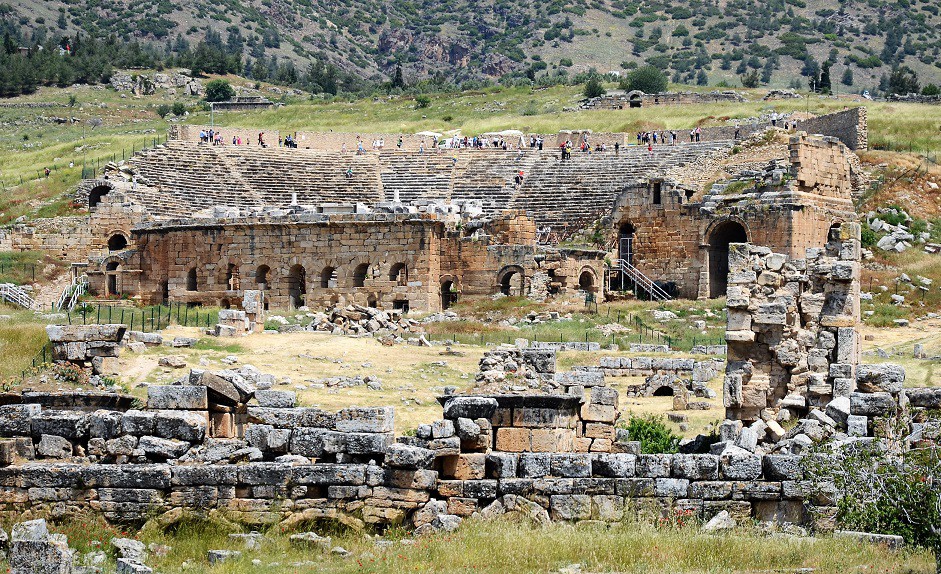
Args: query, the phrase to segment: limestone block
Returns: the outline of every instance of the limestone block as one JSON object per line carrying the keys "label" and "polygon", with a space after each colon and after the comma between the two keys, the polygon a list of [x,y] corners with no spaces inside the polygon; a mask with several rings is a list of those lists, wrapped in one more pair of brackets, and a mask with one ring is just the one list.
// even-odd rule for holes
{"label": "limestone block", "polygon": [[472,419],[483,418],[490,419],[494,414],[497,408],[497,403],[496,399],[488,397],[454,397],[446,401],[444,405],[444,417],[450,419],[455,419],[460,417]]}
{"label": "limestone block", "polygon": [[486,454],[482,453],[471,453],[443,458],[442,474],[457,480],[480,480],[486,478]]}
{"label": "limestone block", "polygon": [[729,480],[742,480],[747,481],[756,480],[762,475],[762,457],[747,450],[735,447],[727,447],[719,457],[720,467],[720,472],[723,478]]}
{"label": "limestone block", "polygon": [[71,442],[63,436],[42,434],[36,448],[36,452],[39,456],[49,458],[62,459],[71,457],[73,453],[73,447]]}
{"label": "limestone block", "polygon": [[672,476],[679,478],[684,478],[692,480],[716,480],[718,477],[718,457],[707,454],[675,454],[672,460]]}
{"label": "limestone block", "polygon": [[392,432],[394,428],[394,409],[390,407],[350,407],[340,411],[337,416],[336,429],[342,432],[379,433]]}
{"label": "limestone block", "polygon": [[455,427],[453,421],[446,419],[439,420],[432,423],[432,438],[437,439],[447,438],[455,435]]}
{"label": "limestone block", "polygon": [[869,419],[867,416],[859,415],[849,415],[847,418],[847,434],[852,437],[865,437],[869,435],[868,425]]}
{"label": "limestone block", "polygon": [[470,419],[462,417],[456,419],[455,430],[459,438],[467,441],[474,440],[482,433],[481,426]]}
{"label": "limestone block", "polygon": [[33,436],[37,437],[46,434],[59,436],[71,439],[83,438],[87,433],[86,414],[78,411],[54,410],[43,410],[31,418],[31,429]]}
{"label": "limestone block", "polygon": [[861,393],[857,392],[850,395],[851,407],[851,413],[854,415],[861,415],[869,417],[883,416],[893,411],[897,408],[897,404],[891,394],[883,392],[873,393]]}
{"label": "limestone block", "polygon": [[175,439],[197,443],[202,442],[205,436],[208,425],[208,413],[201,413],[190,411],[157,410],[154,416],[154,434],[160,438]]}
{"label": "limestone block", "polygon": [[73,570],[73,554],[64,535],[49,533],[44,518],[16,524],[11,533],[11,540],[9,556],[10,574],[71,574]]}
{"label": "limestone block", "polygon": [[386,452],[386,464],[393,467],[415,469],[426,469],[430,467],[434,460],[435,456],[435,451],[423,448],[405,445],[396,443],[391,445]]}
{"label": "limestone block", "polygon": [[591,455],[592,469],[592,475],[597,476],[613,478],[630,478],[635,476],[637,458],[634,454],[618,453],[596,453]]}
{"label": "limestone block", "polygon": [[516,478],[519,455],[512,453],[492,452],[486,455],[486,473],[489,478],[499,479],[512,478]]}
{"label": "limestone block", "polygon": [[530,429],[509,427],[497,428],[496,435],[496,450],[508,452],[526,452],[531,450],[531,433]]}
{"label": "limestone block", "polygon": [[208,410],[207,388],[203,386],[155,385],[147,388],[148,394],[147,408],[151,410]]}
{"label": "limestone block", "polygon": [[292,391],[270,390],[263,390],[259,389],[253,394],[261,407],[280,408],[292,408],[296,406],[297,398],[296,393]]}
{"label": "limestone block", "polygon": [[686,479],[670,478],[656,478],[654,488],[655,496],[667,498],[687,498],[690,481]]}
{"label": "limestone block", "polygon": [[856,379],[857,387],[860,392],[867,393],[886,392],[895,394],[901,391],[905,380],[905,371],[902,366],[894,364],[884,363],[882,364],[865,364],[857,366],[857,374]]}
{"label": "limestone block", "polygon": [[580,520],[586,520],[591,518],[591,497],[587,495],[554,495],[550,497],[550,514],[553,520],[565,521]]}
{"label": "limestone block", "polygon": [[795,480],[801,480],[803,477],[802,457],[794,455],[765,455],[762,459],[762,468],[766,479],[774,481]]}
{"label": "limestone block", "polygon": [[617,415],[616,407],[611,405],[605,405],[589,403],[582,406],[581,413],[581,417],[584,421],[613,423],[616,419]]}
{"label": "limestone block", "polygon": [[635,476],[643,478],[663,478],[671,476],[672,460],[672,455],[666,454],[642,454],[637,456],[636,461],[636,472]]}
{"label": "limestone block", "polygon": [[550,455],[550,469],[551,475],[564,478],[591,477],[591,455],[587,454],[574,454],[554,453]]}
{"label": "limestone block", "polygon": [[595,495],[591,497],[592,504],[591,519],[606,522],[617,522],[622,520],[624,515],[624,498],[620,496],[604,495]]}
{"label": "limestone block", "polygon": [[518,473],[520,477],[527,478],[541,478],[550,475],[551,465],[551,458],[549,454],[543,453],[525,453],[520,455],[518,465]]}
{"label": "limestone block", "polygon": [[[546,429],[533,429],[531,432],[531,450],[534,452],[564,452],[573,450],[573,443],[576,439],[574,430],[570,429],[556,428],[550,428]],[[587,452],[587,448],[582,452]]]}
{"label": "limestone block", "polygon": [[15,404],[0,406],[0,436],[6,437],[27,436],[31,436],[31,419],[39,414],[42,407],[38,404]]}
{"label": "limestone block", "polygon": [[285,408],[276,408],[248,406],[248,413],[249,422],[272,425],[277,428],[286,428],[290,429],[300,427],[332,429],[336,426],[337,415],[317,408],[307,407]]}
{"label": "limestone block", "polygon": [[147,411],[136,410],[132,409],[125,412],[122,418],[122,429],[124,433],[136,436],[140,436],[153,434],[155,422],[155,413]]}
{"label": "limestone block", "polygon": [[618,396],[618,391],[610,387],[602,386],[591,387],[590,400],[592,404],[601,405],[617,406]]}

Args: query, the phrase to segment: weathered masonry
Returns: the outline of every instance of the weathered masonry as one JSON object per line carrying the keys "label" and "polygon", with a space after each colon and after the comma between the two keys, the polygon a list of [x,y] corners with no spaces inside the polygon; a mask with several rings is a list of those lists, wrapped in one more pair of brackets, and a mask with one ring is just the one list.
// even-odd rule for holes
{"label": "weathered masonry", "polygon": [[296,210],[291,214],[169,220],[157,221],[132,229],[134,248],[125,260],[118,256],[109,259],[115,269],[89,269],[90,284],[98,292],[129,294],[148,304],[167,300],[237,307],[246,289],[262,290],[269,308],[320,307],[351,304],[401,310],[441,310],[463,295],[527,295],[534,279],[545,278],[555,293],[599,289],[604,272],[601,252],[544,248],[535,246],[535,226],[525,216],[510,213],[467,234],[433,214],[316,214]]}

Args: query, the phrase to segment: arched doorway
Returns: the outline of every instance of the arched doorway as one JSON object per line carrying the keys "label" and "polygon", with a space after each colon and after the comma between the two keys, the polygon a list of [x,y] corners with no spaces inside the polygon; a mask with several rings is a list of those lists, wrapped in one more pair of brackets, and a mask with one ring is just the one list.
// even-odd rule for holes
{"label": "arched doorway", "polygon": [[328,266],[323,269],[321,273],[320,282],[321,288],[336,288],[337,286],[338,277],[336,268]]}
{"label": "arched doorway", "polygon": [[128,240],[124,235],[119,233],[115,233],[109,237],[107,244],[109,251],[119,251],[127,248],[128,244]]}
{"label": "arched doorway", "polygon": [[353,277],[353,287],[364,287],[366,279],[368,275],[369,269],[369,263],[362,263],[357,266],[354,270]]}
{"label": "arched doorway", "polygon": [[408,273],[406,264],[401,262],[393,265],[390,269],[389,276],[389,280],[398,284],[399,285],[406,285],[408,281]]}
{"label": "arched doorway", "polygon": [[302,265],[296,264],[290,268],[288,278],[288,285],[289,299],[291,307],[296,309],[305,305],[306,287],[306,270]]}
{"label": "arched doorway", "polygon": [[228,263],[226,271],[226,279],[225,284],[227,290],[236,291],[240,290],[240,272],[238,267],[239,266],[233,263]]}
{"label": "arched doorway", "polygon": [[120,265],[117,261],[113,261],[106,264],[106,295],[111,296],[116,296],[120,295],[118,276]]}
{"label": "arched doorway", "polygon": [[710,297],[714,298],[726,295],[728,284],[729,262],[729,243],[743,243],[748,241],[747,232],[741,223],[729,220],[716,225],[709,235],[708,242],[709,275]]}
{"label": "arched doorway", "polygon": [[652,396],[658,397],[669,396],[674,396],[674,389],[670,386],[662,386],[655,390]]}
{"label": "arched doorway", "polygon": [[187,291],[198,291],[197,272],[196,268],[192,268],[188,271],[186,283],[186,287]]}
{"label": "arched doorway", "polygon": [[452,280],[446,280],[441,283],[441,306],[442,310],[446,310],[452,306],[453,304],[457,302],[457,293],[455,285]]}
{"label": "arched doorway", "polygon": [[595,275],[591,271],[586,269],[582,271],[579,277],[579,290],[587,292],[595,292]]}
{"label": "arched doorway", "polygon": [[88,206],[90,210],[96,207],[111,190],[109,186],[105,185],[101,185],[90,190],[88,198]]}
{"label": "arched doorway", "polygon": [[267,291],[270,283],[270,267],[266,265],[260,265],[256,270],[255,276],[258,290]]}
{"label": "arched doorway", "polygon": [[522,269],[516,266],[513,266],[502,269],[498,276],[498,281],[501,293],[508,296],[523,296],[525,293],[525,277]]}

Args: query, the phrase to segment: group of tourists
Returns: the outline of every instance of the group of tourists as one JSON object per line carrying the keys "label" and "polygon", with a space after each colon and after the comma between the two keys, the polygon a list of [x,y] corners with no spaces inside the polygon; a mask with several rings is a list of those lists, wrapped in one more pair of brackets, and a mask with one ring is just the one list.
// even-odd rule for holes
{"label": "group of tourists", "polygon": [[199,135],[200,143],[204,144],[221,145],[224,143],[222,134],[212,129],[208,130],[200,130]]}
{"label": "group of tourists", "polygon": [[294,135],[289,134],[282,139],[279,135],[278,142],[278,147],[294,148],[298,148],[297,140],[296,131]]}

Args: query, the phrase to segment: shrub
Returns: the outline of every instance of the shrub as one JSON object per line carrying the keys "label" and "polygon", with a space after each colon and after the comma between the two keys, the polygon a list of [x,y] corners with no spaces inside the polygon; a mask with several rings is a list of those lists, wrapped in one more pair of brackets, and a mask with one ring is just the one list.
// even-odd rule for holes
{"label": "shrub", "polygon": [[172,113],[176,116],[181,116],[185,114],[186,110],[185,105],[181,102],[175,102],[172,106]]}
{"label": "shrub", "polygon": [[415,97],[416,106],[415,104],[416,109],[420,109],[429,107],[431,101],[429,96],[424,94],[420,94]]}
{"label": "shrub", "polygon": [[870,247],[874,246],[878,242],[878,238],[875,232],[867,225],[861,228],[861,242],[862,246],[866,247]]}
{"label": "shrub", "polygon": [[667,427],[664,417],[652,414],[648,414],[641,416],[631,414],[624,428],[628,431],[629,439],[633,441],[640,441],[642,454],[676,453],[678,449],[680,437],[676,435]]}
{"label": "shrub", "polygon": [[627,75],[621,83],[621,88],[628,91],[637,90],[647,93],[658,93],[666,91],[668,84],[668,78],[661,70],[653,66],[648,65],[632,71]]}
{"label": "shrub", "polygon": [[171,106],[167,104],[160,104],[156,109],[156,114],[162,119],[166,117],[171,111]]}
{"label": "shrub", "polygon": [[210,81],[205,88],[206,93],[205,100],[208,102],[217,102],[230,100],[235,96],[235,92],[231,85],[225,80],[218,79]]}
{"label": "shrub", "polygon": [[605,95],[606,91],[600,80],[597,76],[592,76],[585,85],[583,92],[583,95],[587,98],[596,98]]}

